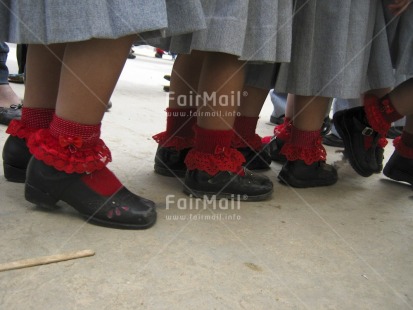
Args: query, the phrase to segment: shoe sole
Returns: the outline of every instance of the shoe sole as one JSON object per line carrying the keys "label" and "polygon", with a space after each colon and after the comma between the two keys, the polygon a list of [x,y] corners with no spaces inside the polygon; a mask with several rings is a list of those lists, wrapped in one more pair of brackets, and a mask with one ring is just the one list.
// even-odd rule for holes
{"label": "shoe sole", "polygon": [[261,201],[266,200],[272,195],[273,191],[273,190],[267,193],[259,195],[253,196],[244,195],[240,194],[225,193],[207,192],[195,190],[185,188],[184,187],[183,192],[189,196],[191,196],[197,198],[205,198],[205,197],[210,200],[215,199],[225,199],[241,201]]}
{"label": "shoe sole", "polygon": [[[25,199],[30,202],[38,206],[48,210],[54,210],[59,208],[56,205],[60,200],[53,197],[46,193],[39,190],[30,184],[26,183],[25,188]],[[96,218],[90,216],[79,212],[82,217],[86,218],[87,222],[101,226],[112,228],[125,229],[133,229],[137,230],[151,228],[156,222],[157,216],[156,211],[153,215],[152,221],[148,223],[143,225],[116,223],[110,221],[106,221]]]}
{"label": "shoe sole", "polygon": [[281,170],[278,176],[278,178],[282,184],[297,188],[307,188],[316,187],[329,186],[333,185],[337,182],[338,178],[337,177],[334,181],[330,181],[328,182],[325,180],[316,180],[304,181],[296,178],[287,173],[282,170]]}
{"label": "shoe sole", "polygon": [[342,139],[344,144],[345,152],[353,169],[360,175],[364,177],[369,177],[374,173],[371,171],[366,171],[360,167],[356,159],[353,148],[351,142],[349,130],[345,124],[342,124],[341,120],[343,120],[345,111],[340,111],[335,113],[333,120],[336,129]]}

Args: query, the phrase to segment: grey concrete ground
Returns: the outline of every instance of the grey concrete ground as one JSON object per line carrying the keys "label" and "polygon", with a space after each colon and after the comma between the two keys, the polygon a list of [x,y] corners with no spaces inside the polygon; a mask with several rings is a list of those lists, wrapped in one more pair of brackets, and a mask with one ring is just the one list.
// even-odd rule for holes
{"label": "grey concrete ground", "polygon": [[[66,204],[54,212],[42,211],[24,200],[23,193],[24,185],[6,182],[0,169],[0,263],[85,249],[96,250],[96,255],[88,258],[0,273],[0,309],[287,309],[413,309],[413,193],[408,186],[393,183],[380,174],[367,178],[359,177],[333,148],[328,148],[328,161],[337,164],[340,178],[336,185],[327,188],[293,189],[279,184],[276,178],[281,166],[273,163],[270,171],[265,173],[274,181],[275,191],[271,200],[255,203],[230,204],[221,208],[191,208],[190,199],[182,193],[181,180],[162,177],[153,173],[153,160],[157,144],[150,137],[164,129],[167,95],[161,90],[164,84],[163,75],[170,72],[173,61],[155,59],[151,50],[135,49],[143,55],[128,61],[112,99],[114,108],[104,118],[103,137],[111,149],[114,160],[110,167],[130,190],[153,200],[158,204],[158,223],[147,231],[128,231],[108,229],[87,224]],[[266,124],[273,106],[267,101],[259,125],[259,134],[269,135],[273,128]],[[12,48],[9,64],[12,73],[17,70]],[[23,85],[12,85],[19,95],[23,95]],[[7,137],[3,128],[0,134],[0,145]],[[387,160],[393,150],[390,144],[385,155]]]}

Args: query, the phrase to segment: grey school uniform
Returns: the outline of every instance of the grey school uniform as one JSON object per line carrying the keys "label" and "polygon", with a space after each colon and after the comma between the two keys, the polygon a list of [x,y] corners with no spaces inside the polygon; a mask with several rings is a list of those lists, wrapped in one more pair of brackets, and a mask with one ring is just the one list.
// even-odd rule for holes
{"label": "grey school uniform", "polygon": [[132,34],[138,34],[155,32],[159,35],[159,30],[173,34],[179,34],[205,28],[205,22],[201,4],[198,0],[65,0],[1,0],[0,5],[0,41],[19,43],[30,43],[45,44],[80,41],[96,38],[116,38]]}
{"label": "grey school uniform", "polygon": [[394,80],[384,21],[383,10],[381,1],[373,0],[359,0],[355,1],[345,0],[296,0],[294,9],[293,34],[291,64],[282,64],[276,85],[276,90],[306,96],[316,96],[335,97],[344,99],[357,98],[364,92],[370,89],[389,87],[393,86]]}
{"label": "grey school uniform", "polygon": [[206,20],[207,29],[198,31],[187,35],[172,37],[170,48],[174,52],[187,54],[194,50],[220,52],[239,56],[240,60],[271,62],[285,62],[290,60],[291,32],[292,0],[201,0]]}

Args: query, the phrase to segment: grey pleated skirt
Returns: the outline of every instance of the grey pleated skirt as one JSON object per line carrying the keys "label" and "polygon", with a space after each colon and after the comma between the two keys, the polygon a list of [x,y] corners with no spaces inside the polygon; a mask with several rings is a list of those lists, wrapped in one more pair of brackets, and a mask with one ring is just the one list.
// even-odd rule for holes
{"label": "grey pleated skirt", "polygon": [[396,17],[390,13],[386,6],[393,1],[385,0],[382,2],[384,3],[386,23],[388,23],[387,34],[389,38],[391,54],[394,67],[398,76],[413,77],[413,5],[411,4],[405,12],[400,17]]}
{"label": "grey pleated skirt", "polygon": [[238,56],[242,60],[270,62],[285,62],[290,60],[292,1],[290,0],[201,0],[202,5],[206,20],[207,28],[187,35],[171,37],[170,49],[175,52],[188,54],[193,50],[220,52]]}
{"label": "grey pleated skirt", "polygon": [[394,80],[388,43],[385,27],[383,9],[381,1],[371,0],[356,1],[346,0],[296,0],[294,9],[293,34],[291,63],[281,65],[276,85],[276,92],[286,92],[306,96],[317,96],[334,97],[346,99],[357,98],[364,92],[371,89],[389,87],[393,86]]}
{"label": "grey pleated skirt", "polygon": [[159,36],[160,31],[171,34],[181,34],[205,28],[205,21],[200,0],[65,0],[1,0],[0,5],[0,41],[35,44],[46,44],[81,41],[93,38],[116,38],[132,34],[155,33]]}

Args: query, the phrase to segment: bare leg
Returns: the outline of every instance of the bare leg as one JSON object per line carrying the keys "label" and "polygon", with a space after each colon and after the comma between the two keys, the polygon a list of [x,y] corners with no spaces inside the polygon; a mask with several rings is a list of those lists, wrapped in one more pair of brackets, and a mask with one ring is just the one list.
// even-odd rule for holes
{"label": "bare leg", "polygon": [[407,133],[413,134],[413,115],[408,115],[406,118],[406,123],[404,127],[404,131],[409,132]]}
{"label": "bare leg", "polygon": [[133,36],[129,36],[114,40],[95,39],[87,41],[67,44],[63,60],[64,64],[61,73],[59,92],[57,97],[56,114],[61,118],[83,124],[96,124],[100,123],[106,110],[106,106],[116,85],[117,81],[122,70],[131,46],[133,40]]}
{"label": "bare leg", "polygon": [[244,90],[247,94],[245,97],[243,93],[241,96],[241,103],[238,109],[238,115],[242,116],[251,117],[258,117],[264,103],[268,95],[269,90],[264,89],[245,85]]}
{"label": "bare leg", "polygon": [[195,99],[198,89],[199,79],[202,67],[202,63],[203,57],[201,53],[195,51],[190,55],[179,55],[175,61],[172,72],[170,85],[169,108],[177,109],[184,108],[196,108],[195,104],[196,100]]}
{"label": "bare leg", "polygon": [[326,97],[313,97],[301,96],[295,95],[294,109],[293,114],[294,112],[293,122],[295,127],[301,130],[308,131],[315,131],[320,129],[323,123],[329,103],[330,99]]}
{"label": "bare leg", "polygon": [[295,95],[293,94],[288,94],[287,99],[286,109],[285,113],[285,117],[289,118],[291,120],[293,119],[294,113],[294,107]]}
{"label": "bare leg", "polygon": [[53,109],[55,108],[59,86],[60,76],[62,63],[61,63],[66,45],[67,44],[54,44],[49,46],[41,45],[30,45],[28,51],[26,67],[26,87],[24,99],[24,106],[27,108],[40,108]]}
{"label": "bare leg", "polygon": [[398,86],[393,91],[389,93],[390,100],[391,100],[398,113],[402,115],[413,115],[413,77]]}
{"label": "bare leg", "polygon": [[[239,102],[231,102],[231,98],[237,98],[237,92],[242,90],[244,83],[244,75],[243,62],[239,61],[236,56],[219,53],[205,53],[202,71],[199,83],[198,93],[205,98],[206,96],[210,97],[215,94],[212,99],[206,98],[206,100],[200,103],[198,120],[197,121],[199,126],[206,129],[219,130],[231,130],[234,123],[235,117]],[[209,113],[220,113],[219,117],[211,117]],[[220,100],[228,100],[229,104],[220,104]]]}

